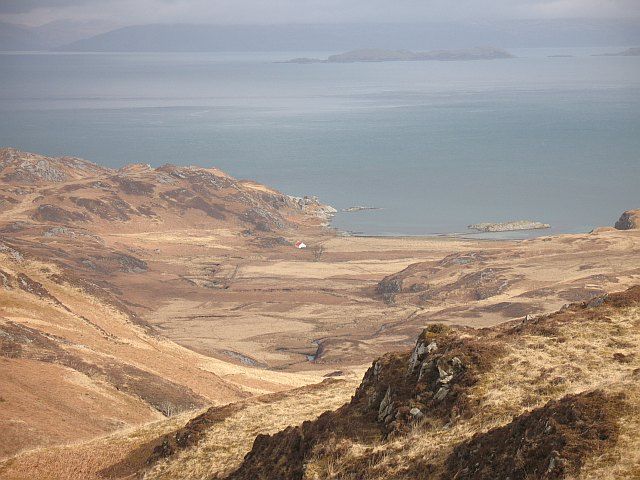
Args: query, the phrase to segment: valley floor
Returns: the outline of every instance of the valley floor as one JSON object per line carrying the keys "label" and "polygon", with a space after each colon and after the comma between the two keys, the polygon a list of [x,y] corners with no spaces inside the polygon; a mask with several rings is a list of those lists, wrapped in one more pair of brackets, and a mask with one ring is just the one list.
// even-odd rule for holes
{"label": "valley floor", "polygon": [[[150,255],[154,269],[162,273],[152,289],[141,289],[128,295],[132,304],[145,305],[136,311],[165,336],[190,349],[225,360],[288,371],[321,370],[341,370],[359,366],[388,351],[410,346],[423,326],[434,321],[477,327],[494,325],[511,319],[553,311],[569,302],[587,300],[605,292],[628,287],[640,281],[640,232],[608,230],[592,234],[545,237],[523,241],[499,241],[440,238],[392,238],[348,237],[320,234],[304,239],[311,246],[304,252],[287,246],[248,251],[228,240],[223,250],[224,232],[173,232],[169,235],[127,235],[126,242],[131,249],[171,249],[172,244],[182,246],[179,254],[166,258]],[[379,282],[399,272],[403,284],[398,291],[384,293]]]}

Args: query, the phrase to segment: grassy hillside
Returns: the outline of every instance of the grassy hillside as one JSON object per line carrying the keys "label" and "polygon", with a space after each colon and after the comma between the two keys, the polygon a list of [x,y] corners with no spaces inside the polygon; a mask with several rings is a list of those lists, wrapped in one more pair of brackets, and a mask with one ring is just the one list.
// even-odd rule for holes
{"label": "grassy hillside", "polygon": [[[421,478],[528,479],[551,478],[618,479],[639,478],[640,464],[640,286],[624,292],[567,307],[553,314],[479,330],[433,324],[422,333],[411,352],[388,354],[372,363],[351,401],[314,419],[310,406],[337,405],[347,397],[348,386],[324,385],[304,395],[288,397],[285,410],[270,403],[233,413],[223,419],[207,423],[215,409],[191,421],[188,427],[165,437],[165,448],[149,456],[153,465],[144,478],[315,479],[412,479]],[[200,425],[196,440],[176,449],[182,431],[193,431],[193,425]],[[273,434],[277,423],[293,425]],[[275,414],[284,421],[274,423]]]}

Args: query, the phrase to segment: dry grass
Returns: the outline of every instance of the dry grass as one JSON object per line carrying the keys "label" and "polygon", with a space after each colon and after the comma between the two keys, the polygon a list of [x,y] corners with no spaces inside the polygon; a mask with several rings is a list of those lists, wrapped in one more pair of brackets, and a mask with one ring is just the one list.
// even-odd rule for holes
{"label": "dry grass", "polygon": [[244,401],[241,409],[210,429],[196,447],[181,452],[158,463],[143,477],[147,480],[198,479],[208,479],[226,473],[238,467],[244,456],[251,448],[254,438],[259,434],[275,433],[289,425],[298,423],[304,420],[312,419],[327,410],[335,409],[349,400],[359,381],[356,377],[346,380],[324,384],[321,388],[313,386],[295,391],[274,396],[267,396],[268,402],[259,398]]}
{"label": "dry grass", "polygon": [[602,454],[588,460],[578,478],[606,480],[640,478],[640,330],[640,308],[634,307],[619,312],[603,309],[596,312],[584,311],[564,314],[580,316],[578,321],[562,322],[554,336],[524,335],[510,345],[508,354],[501,358],[472,390],[472,395],[479,400],[479,405],[473,418],[459,421],[450,428],[435,427],[427,423],[416,425],[410,434],[385,443],[361,444],[343,440],[330,447],[316,448],[316,454],[306,466],[305,480],[338,479],[369,480],[422,478],[416,472],[420,470],[426,479],[428,471],[442,472],[443,464],[454,446],[478,433],[509,423],[514,417],[566,395],[599,389],[607,393],[623,393],[626,398],[626,410],[619,412],[619,437],[615,446]]}
{"label": "dry grass", "polygon": [[[273,433],[293,423],[312,418],[327,410],[335,408],[348,401],[359,380],[356,376],[347,379],[328,383],[321,386],[313,385],[296,390],[249,399],[238,403],[238,410],[222,422],[209,430],[204,438],[196,447],[179,453],[158,463],[143,477],[149,479],[172,479],[176,478],[203,479],[237,466],[250,449],[255,436],[261,433]],[[8,480],[103,480],[110,476],[99,472],[124,461],[135,450],[181,428],[191,419],[205,411],[201,410],[182,413],[167,419],[120,431],[88,441],[28,450],[0,462],[0,478]]]}
{"label": "dry grass", "polygon": [[[626,405],[619,418],[619,436],[615,446],[588,460],[577,478],[605,480],[640,478],[640,385],[639,381],[640,359],[640,307],[617,310],[606,307],[601,309],[564,312],[552,330],[503,337],[507,351],[472,389],[471,393],[478,402],[475,415],[445,427],[424,422],[416,424],[409,434],[391,439],[360,443],[343,439],[317,446],[306,467],[304,480],[368,480],[434,478],[442,473],[444,463],[454,447],[478,433],[508,424],[515,417],[568,394],[600,389],[607,393],[625,393]],[[148,480],[207,479],[225,475],[237,468],[258,434],[273,433],[317,416],[348,401],[359,380],[352,378],[318,387],[311,386],[292,392],[245,400],[239,403],[240,407],[218,423],[214,423],[197,445],[178,452],[154,465],[143,477]],[[174,430],[186,422],[188,414],[173,419],[81,444],[26,452],[0,466],[1,478],[41,478],[69,479],[76,478],[97,479],[96,472],[123,459],[131,449]]]}
{"label": "dry grass", "polygon": [[51,447],[44,447],[23,452],[0,463],[0,477],[4,480],[104,480],[98,472],[122,460],[131,450],[139,445],[172,431],[184,424],[190,418],[198,412],[185,412],[169,419],[151,423],[140,427],[123,430],[82,443],[72,443]]}

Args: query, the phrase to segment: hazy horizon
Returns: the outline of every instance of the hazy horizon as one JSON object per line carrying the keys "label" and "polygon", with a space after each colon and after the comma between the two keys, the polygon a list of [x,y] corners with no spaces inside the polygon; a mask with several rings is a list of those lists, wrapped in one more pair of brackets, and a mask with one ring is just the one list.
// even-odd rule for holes
{"label": "hazy horizon", "polygon": [[443,0],[420,1],[414,0],[399,0],[390,7],[387,2],[380,0],[275,0],[268,2],[257,0],[141,0],[135,1],[117,0],[107,3],[96,0],[6,0],[0,3],[0,21],[35,26],[58,20],[72,20],[76,21],[97,20],[115,22],[122,26],[139,24],[160,23],[268,24],[305,23],[327,23],[392,22],[485,21],[525,19],[593,18],[602,19],[640,19],[640,3],[633,0],[463,0],[457,3],[457,8],[452,8],[450,2]]}
{"label": "hazy horizon", "polygon": [[[460,0],[454,8],[445,0],[399,0],[391,6],[381,0],[277,0],[266,2],[258,0],[149,0],[101,2],[97,0],[5,0],[0,3],[0,51],[20,51],[57,49],[96,36],[118,36],[117,44],[132,44],[131,48],[118,47],[114,50],[131,50],[146,40],[147,45],[139,48],[144,51],[167,50],[149,45],[154,42],[161,43],[169,25],[180,30],[167,44],[183,41],[186,46],[175,49],[181,51],[248,51],[253,48],[235,47],[245,41],[259,45],[272,41],[274,46],[262,50],[286,47],[290,50],[318,49],[323,50],[380,47],[384,41],[391,48],[456,48],[489,45],[505,48],[512,47],[561,46],[572,47],[640,44],[640,2],[633,0]],[[114,48],[98,44],[79,47],[83,50],[94,48],[100,51]],[[319,37],[312,40],[299,31],[304,29]],[[383,38],[375,42],[378,27]]]}
{"label": "hazy horizon", "polygon": [[105,20],[85,21],[58,21],[39,27],[28,28],[0,22],[0,51],[39,51],[50,50],[73,51],[290,51],[317,51],[338,53],[359,48],[376,48],[417,50],[456,49],[486,46],[503,48],[640,46],[640,22],[633,19],[619,20],[595,19],[530,19],[525,20],[463,21],[441,21],[402,23],[320,23],[308,24],[298,23],[261,25],[255,24],[157,23],[120,27]]}

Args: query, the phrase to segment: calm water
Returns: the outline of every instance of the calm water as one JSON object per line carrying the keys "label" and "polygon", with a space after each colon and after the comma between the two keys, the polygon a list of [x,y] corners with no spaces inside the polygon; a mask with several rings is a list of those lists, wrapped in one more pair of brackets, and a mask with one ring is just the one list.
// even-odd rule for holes
{"label": "calm water", "polygon": [[[325,56],[317,53],[223,54],[0,54],[0,144],[53,155],[72,154],[114,167],[133,162],[214,165],[237,177],[256,179],[293,195],[313,194],[339,208],[362,204],[383,209],[339,215],[334,223],[338,228],[370,234],[421,234],[464,231],[467,223],[527,219],[552,223],[555,232],[577,232],[612,223],[623,210],[640,206],[640,57],[592,57],[598,50],[516,50],[517,59],[479,62],[416,62],[336,65],[302,65],[273,63],[297,56]],[[573,58],[551,58],[547,55],[573,53]]]}

